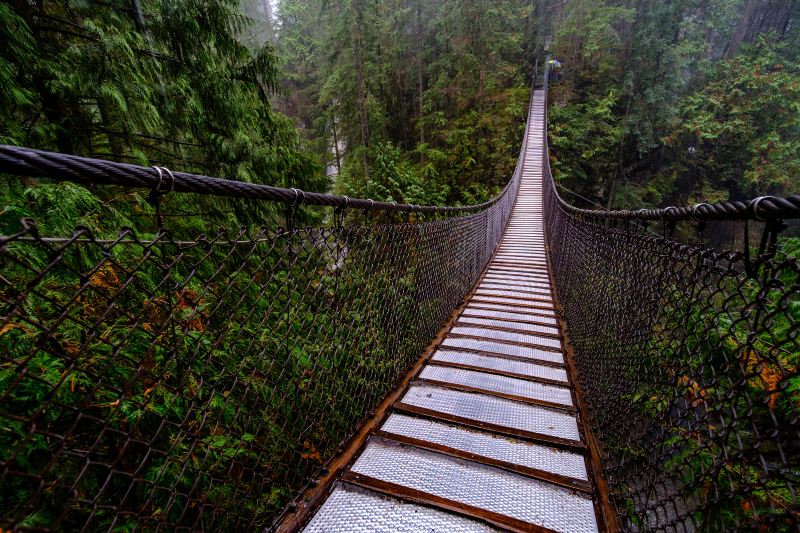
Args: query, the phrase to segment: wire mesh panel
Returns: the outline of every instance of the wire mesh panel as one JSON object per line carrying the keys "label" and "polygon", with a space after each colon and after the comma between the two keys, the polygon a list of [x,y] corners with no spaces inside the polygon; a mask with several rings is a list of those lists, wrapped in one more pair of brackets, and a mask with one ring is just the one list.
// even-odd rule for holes
{"label": "wire mesh panel", "polygon": [[41,236],[34,221],[25,220],[20,231],[0,239],[0,528],[82,530],[183,529],[226,530],[268,527],[284,507],[309,483],[409,368],[477,280],[497,244],[511,210],[518,182],[516,178],[492,206],[470,214],[420,222],[377,225],[336,223],[332,228],[248,229],[178,240],[162,229],[149,240],[125,229],[114,239],[103,239],[80,227],[71,235]]}
{"label": "wire mesh panel", "polygon": [[[780,219],[768,222],[760,255],[743,251],[724,252],[670,238],[669,221],[647,224],[636,221],[647,213],[591,214],[568,206],[558,197],[545,164],[545,213],[553,276],[574,352],[574,360],[594,431],[602,445],[604,469],[623,528],[632,531],[796,530],[800,511],[797,490],[800,479],[800,344],[797,337],[800,318],[800,271],[795,241],[774,239],[781,226]],[[759,204],[735,214],[730,218],[752,218]]]}

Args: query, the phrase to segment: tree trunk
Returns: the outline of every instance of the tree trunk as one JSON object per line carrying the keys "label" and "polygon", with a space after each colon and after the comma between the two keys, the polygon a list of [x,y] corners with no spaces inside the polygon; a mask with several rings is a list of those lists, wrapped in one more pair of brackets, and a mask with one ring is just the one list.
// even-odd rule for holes
{"label": "tree trunk", "polygon": [[747,32],[744,38],[744,42],[753,42],[762,33],[774,31],[779,37],[783,37],[786,32],[796,0],[762,0],[758,6],[749,24]]}
{"label": "tree trunk", "polygon": [[725,59],[730,59],[737,53],[739,48],[746,36],[759,0],[747,0],[738,23],[730,40],[724,56]]}
{"label": "tree trunk", "polygon": [[[417,46],[417,64],[418,98],[419,114],[418,118],[419,140],[420,144],[424,144],[425,140],[423,122],[423,116],[424,112],[423,107],[424,88],[423,83],[423,41],[422,18],[422,4],[421,0],[417,0],[416,4]],[[421,163],[425,158],[421,155]]]}
{"label": "tree trunk", "polygon": [[357,92],[362,148],[362,159],[366,181],[369,177],[369,166],[367,152],[369,145],[369,136],[367,118],[364,72],[362,40],[363,26],[363,15],[360,11],[357,1],[353,0],[351,4],[355,23],[353,30],[354,60],[355,64]]}
{"label": "tree trunk", "polygon": [[341,172],[341,159],[339,147],[339,143],[336,126],[336,117],[335,113],[332,113],[332,131],[334,143],[334,151],[336,160],[337,172],[337,177]]}

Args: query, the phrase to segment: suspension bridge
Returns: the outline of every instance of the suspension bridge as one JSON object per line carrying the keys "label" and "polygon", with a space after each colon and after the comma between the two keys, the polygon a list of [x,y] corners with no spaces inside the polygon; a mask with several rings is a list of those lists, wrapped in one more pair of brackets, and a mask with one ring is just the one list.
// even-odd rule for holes
{"label": "suspension bridge", "polygon": [[[207,530],[250,529],[289,531],[603,531],[790,530],[798,525],[797,485],[800,474],[800,345],[800,267],[778,238],[787,220],[800,217],[800,196],[639,211],[593,211],[573,207],[558,195],[550,172],[546,138],[547,72],[540,89],[535,83],[518,165],[503,193],[485,204],[462,207],[415,206],[298,191],[8,146],[0,146],[0,171],[8,175],[148,190],[153,210],[139,228],[121,228],[113,235],[78,226],[71,235],[46,235],[46,221],[24,220],[0,240],[0,527],[15,530]],[[183,193],[277,202],[286,207],[286,227],[229,229],[197,236],[169,231],[169,197]],[[714,251],[701,238],[712,224],[727,224],[744,233],[742,250]],[[309,206],[333,208],[330,227],[298,227],[295,222]],[[378,211],[396,218],[369,223]]]}

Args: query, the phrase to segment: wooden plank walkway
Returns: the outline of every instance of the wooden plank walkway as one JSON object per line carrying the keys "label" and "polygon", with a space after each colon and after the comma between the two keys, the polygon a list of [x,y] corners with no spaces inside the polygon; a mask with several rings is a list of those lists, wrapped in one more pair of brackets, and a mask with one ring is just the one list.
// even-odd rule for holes
{"label": "wooden plank walkway", "polygon": [[433,354],[388,413],[379,429],[371,433],[352,465],[339,477],[327,498],[304,528],[307,532],[368,531],[490,531],[497,528],[522,531],[596,532],[602,527],[595,508],[585,444],[556,317],[546,257],[542,209],[543,93],[537,90],[533,98],[520,189],[508,227],[497,252],[466,305]]}

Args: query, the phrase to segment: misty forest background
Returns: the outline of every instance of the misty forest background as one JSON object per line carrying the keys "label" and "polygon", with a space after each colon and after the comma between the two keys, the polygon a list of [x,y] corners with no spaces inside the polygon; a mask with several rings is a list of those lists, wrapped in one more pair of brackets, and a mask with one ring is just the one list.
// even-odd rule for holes
{"label": "misty forest background", "polygon": [[[0,142],[178,169],[253,182],[419,204],[466,204],[486,200],[503,188],[513,169],[523,128],[534,62],[547,35],[553,35],[552,53],[563,65],[551,92],[550,135],[554,173],[572,202],[616,208],[639,208],[786,194],[800,190],[800,50],[799,3],[793,0],[685,0],[679,1],[521,0],[278,0],[143,0],[105,3],[94,0],[73,0],[41,3],[17,0],[0,4],[0,85]],[[50,233],[63,233],[80,223],[103,233],[125,223],[136,227],[138,215],[152,209],[137,192],[112,195],[69,184],[28,182],[3,183],[6,201],[0,219],[3,232],[13,231],[21,215],[39,217]],[[166,217],[177,230],[199,231],[210,224],[233,226],[281,219],[275,206],[196,198],[172,201]]]}

